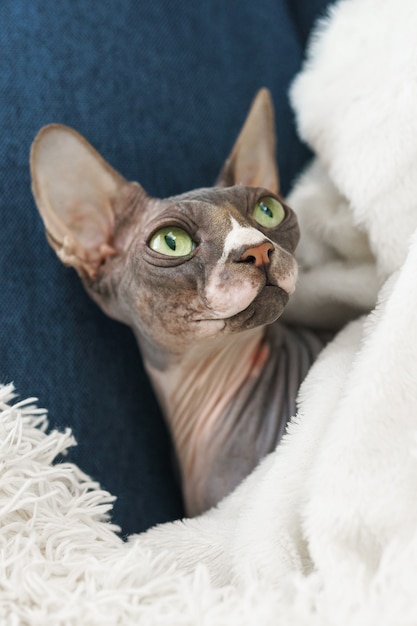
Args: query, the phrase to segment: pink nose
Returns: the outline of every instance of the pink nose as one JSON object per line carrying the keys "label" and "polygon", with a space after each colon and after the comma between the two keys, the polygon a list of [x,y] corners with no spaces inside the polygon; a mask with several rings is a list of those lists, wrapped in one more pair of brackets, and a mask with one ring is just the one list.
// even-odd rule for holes
{"label": "pink nose", "polygon": [[273,244],[269,242],[265,242],[265,243],[246,249],[242,255],[240,261],[254,264],[257,267],[264,265],[269,265],[270,261],[270,256],[273,250]]}

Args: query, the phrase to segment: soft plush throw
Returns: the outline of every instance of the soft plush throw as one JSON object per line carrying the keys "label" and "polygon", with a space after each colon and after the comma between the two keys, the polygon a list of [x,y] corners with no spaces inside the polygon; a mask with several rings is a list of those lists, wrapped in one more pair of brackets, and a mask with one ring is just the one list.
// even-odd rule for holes
{"label": "soft plush throw", "polygon": [[417,623],[415,584],[417,565],[417,293],[417,43],[417,9],[413,0],[341,0],[316,33],[305,68],[293,86],[291,95],[301,134],[317,154],[313,163],[298,181],[289,200],[299,216],[303,235],[299,258],[301,268],[299,286],[287,316],[289,320],[340,329],[322,353],[301,388],[298,411],[283,442],[236,491],[213,510],[199,518],[162,525],[123,544],[105,518],[112,500],[74,466],[63,462],[53,466],[53,458],[74,443],[70,433],[45,432],[45,417],[33,408],[11,407],[10,387],[1,390],[0,561],[0,620],[7,624],[167,624],[399,626]]}

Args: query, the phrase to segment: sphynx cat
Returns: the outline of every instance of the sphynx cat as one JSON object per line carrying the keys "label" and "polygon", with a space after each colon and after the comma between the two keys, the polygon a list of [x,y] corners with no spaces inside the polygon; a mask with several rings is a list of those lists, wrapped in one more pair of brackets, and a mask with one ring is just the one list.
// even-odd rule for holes
{"label": "sphynx cat", "polygon": [[47,238],[61,260],[76,269],[88,293],[109,316],[132,327],[174,442],[187,514],[193,516],[211,507],[231,491],[280,440],[289,418],[294,414],[298,388],[323,344],[311,332],[289,328],[277,321],[296,285],[297,269],[294,253],[300,236],[296,217],[280,195],[275,152],[274,112],[269,91],[259,90],[245,123],[214,187],[195,190],[165,199],[151,198],[137,182],[129,182],[107,164],[89,143],[75,131],[62,125],[44,126],[34,141],[31,153],[32,190],[46,228]]}

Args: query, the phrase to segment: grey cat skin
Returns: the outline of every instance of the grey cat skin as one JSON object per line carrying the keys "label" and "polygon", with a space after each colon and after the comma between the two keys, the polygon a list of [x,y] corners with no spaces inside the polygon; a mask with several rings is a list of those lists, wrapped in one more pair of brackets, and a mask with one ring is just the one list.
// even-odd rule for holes
{"label": "grey cat skin", "polygon": [[300,235],[296,217],[280,195],[275,152],[274,116],[270,93],[264,88],[256,96],[245,123],[214,187],[196,190],[165,199],[151,198],[137,182],[129,182],[107,164],[88,142],[74,130],[60,125],[44,126],[33,143],[30,162],[34,197],[45,225],[48,240],[62,262],[75,268],[89,294],[108,315],[131,326],[173,438],[179,465],[187,515],[196,515],[216,504],[236,486],[279,441],[292,414],[299,386],[322,345],[310,332],[288,328],[277,321],[296,285],[297,269],[294,253]]}

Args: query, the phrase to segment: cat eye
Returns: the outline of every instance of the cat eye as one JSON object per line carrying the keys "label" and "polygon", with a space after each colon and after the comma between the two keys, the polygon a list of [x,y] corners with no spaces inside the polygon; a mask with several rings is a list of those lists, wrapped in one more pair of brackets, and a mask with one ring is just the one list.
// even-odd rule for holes
{"label": "cat eye", "polygon": [[150,248],[155,251],[166,256],[178,257],[187,256],[194,250],[196,245],[188,233],[181,228],[172,226],[174,227],[166,227],[159,230],[153,235],[149,243]]}
{"label": "cat eye", "polygon": [[256,204],[253,211],[253,217],[258,224],[267,228],[273,228],[279,225],[285,219],[285,211],[281,203],[276,199],[272,197],[265,197]]}

